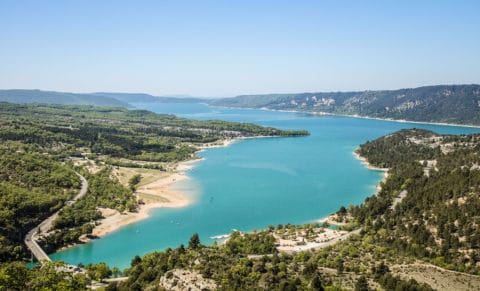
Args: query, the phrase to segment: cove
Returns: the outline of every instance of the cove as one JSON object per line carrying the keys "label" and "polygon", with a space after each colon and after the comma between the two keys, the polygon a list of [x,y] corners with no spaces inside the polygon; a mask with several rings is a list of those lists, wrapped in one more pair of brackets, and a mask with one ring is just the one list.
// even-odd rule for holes
{"label": "cove", "polygon": [[335,211],[342,205],[359,204],[367,197],[375,193],[375,187],[383,177],[383,173],[366,169],[351,153],[362,143],[404,128],[423,128],[442,133],[456,134],[480,132],[479,128],[408,123],[334,116],[315,116],[301,113],[235,109],[212,107],[202,104],[134,104],[138,107],[161,113],[167,113],[195,119],[218,119],[232,121],[251,122],[286,129],[306,129],[312,136],[291,138],[263,138],[242,140],[224,148],[212,148],[197,154],[205,159],[187,173],[192,179],[175,186],[189,195],[196,202],[188,207],[180,209],[154,209],[148,219],[122,228],[100,239],[56,253],[50,257],[54,260],[62,260],[72,264],[98,262],[105,262],[111,266],[126,268],[134,256],[186,244],[193,233],[199,233],[202,244],[214,243],[209,237],[229,233],[233,229],[248,231],[265,228],[269,225],[310,223]]}

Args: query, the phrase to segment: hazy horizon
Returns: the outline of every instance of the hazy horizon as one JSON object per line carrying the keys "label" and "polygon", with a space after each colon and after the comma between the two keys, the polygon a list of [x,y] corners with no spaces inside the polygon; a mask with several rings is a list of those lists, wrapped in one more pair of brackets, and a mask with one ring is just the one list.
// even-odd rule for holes
{"label": "hazy horizon", "polygon": [[405,1],[393,4],[380,1],[303,1],[299,2],[277,1],[201,1],[150,2],[85,1],[79,2],[53,1],[46,2],[5,0],[0,3],[0,37],[6,45],[0,46],[0,89],[35,89],[54,91],[83,93],[100,92],[137,92],[160,96],[183,95],[205,97],[228,97],[250,94],[390,90],[445,84],[480,84],[480,38],[476,37],[479,32],[480,20],[477,16],[480,6],[479,1]]}
{"label": "hazy horizon", "polygon": [[278,92],[256,93],[255,92],[249,93],[243,93],[235,95],[227,96],[205,96],[182,94],[161,94],[161,95],[144,92],[120,92],[108,91],[86,92],[62,91],[56,90],[33,88],[0,88],[0,90],[35,90],[51,92],[67,93],[82,94],[99,94],[103,93],[114,94],[146,94],[155,97],[182,98],[202,98],[209,99],[228,98],[247,95],[264,95],[287,94],[317,93],[325,93],[348,92],[353,92],[376,91],[393,91],[403,89],[413,89],[422,87],[437,86],[447,86],[480,85],[480,83],[473,83],[469,84],[437,84],[427,85],[415,87],[410,87],[387,89],[374,89],[352,90],[326,90],[322,91],[318,90],[314,91],[284,92]]}

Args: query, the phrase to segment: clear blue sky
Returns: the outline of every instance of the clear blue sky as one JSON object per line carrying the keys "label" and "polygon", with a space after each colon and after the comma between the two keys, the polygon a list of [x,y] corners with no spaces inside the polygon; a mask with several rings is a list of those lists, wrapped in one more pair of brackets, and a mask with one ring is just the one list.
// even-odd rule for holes
{"label": "clear blue sky", "polygon": [[68,1],[33,1],[1,0],[0,5],[0,89],[17,88],[80,92],[108,91],[123,92],[145,92],[157,95],[174,94],[188,94],[198,96],[229,96],[248,93],[263,93],[381,89],[391,89],[437,84],[480,83],[480,1],[338,1],[264,1],[260,0],[188,1],[175,0],[167,1]]}

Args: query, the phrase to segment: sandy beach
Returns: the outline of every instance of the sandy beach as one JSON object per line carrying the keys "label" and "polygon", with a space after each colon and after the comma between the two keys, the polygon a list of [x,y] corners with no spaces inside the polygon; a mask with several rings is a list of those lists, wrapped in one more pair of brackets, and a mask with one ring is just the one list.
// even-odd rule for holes
{"label": "sandy beach", "polygon": [[[345,226],[349,224],[349,222],[338,222],[336,218],[337,218],[337,214],[330,214],[330,215],[324,218],[322,218],[316,221],[317,222],[321,224],[328,223],[326,224],[337,226]],[[351,215],[350,217],[349,215],[347,219],[351,219]]]}
{"label": "sandy beach", "polygon": [[[217,142],[209,143],[204,144],[198,147],[200,151],[202,151],[206,149],[224,147],[226,147],[243,138],[233,138],[229,139],[225,139]],[[186,163],[188,163],[187,161]]]}
{"label": "sandy beach", "polygon": [[[175,170],[167,173],[158,171],[157,175],[150,175],[148,183],[138,186],[136,193],[137,199],[141,202],[138,207],[137,212],[129,212],[121,213],[116,210],[105,208],[99,208],[104,218],[98,221],[98,225],[92,230],[92,236],[101,237],[106,235],[122,227],[142,220],[148,218],[151,210],[157,208],[178,208],[185,207],[194,202],[186,194],[180,192],[174,188],[175,184],[189,179],[186,171],[191,170],[198,162],[204,160],[201,158],[182,162],[177,164]],[[239,139],[227,139],[219,142],[202,145],[199,150],[211,148],[228,146]],[[83,241],[88,241],[88,239],[83,239]]]}
{"label": "sandy beach", "polygon": [[101,237],[122,227],[139,221],[148,218],[151,210],[157,208],[179,208],[188,206],[192,201],[185,194],[175,190],[173,186],[177,183],[189,179],[185,171],[193,168],[193,164],[201,159],[178,163],[176,171],[169,173],[161,173],[156,180],[147,184],[140,186],[135,193],[141,203],[138,207],[137,212],[129,212],[121,213],[116,210],[105,208],[99,208],[104,218],[98,221],[99,224],[92,230],[92,236]]}

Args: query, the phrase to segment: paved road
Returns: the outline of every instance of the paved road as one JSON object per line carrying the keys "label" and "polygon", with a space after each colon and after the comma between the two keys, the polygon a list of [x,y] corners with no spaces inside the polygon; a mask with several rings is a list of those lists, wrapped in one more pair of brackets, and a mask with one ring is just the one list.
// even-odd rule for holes
{"label": "paved road", "polygon": [[[51,261],[47,254],[43,250],[36,241],[39,233],[45,233],[49,231],[52,227],[52,223],[57,217],[61,209],[43,221],[37,226],[28,232],[25,237],[24,241],[26,245],[39,262],[47,261]],[[75,173],[80,177],[81,181],[81,188],[76,196],[72,200],[67,202],[66,204],[71,205],[86,194],[88,187],[88,182],[81,174]]]}

